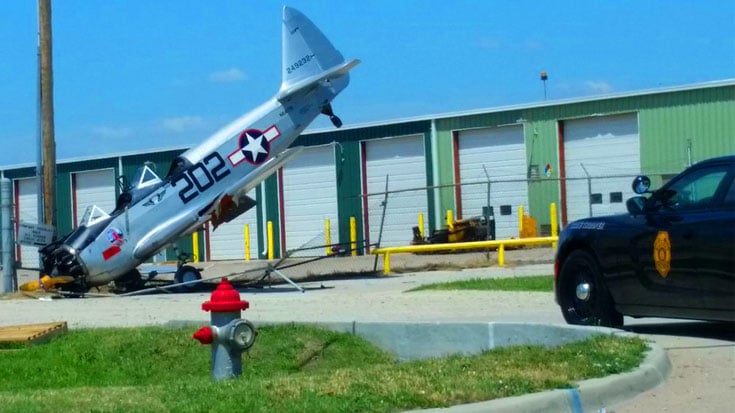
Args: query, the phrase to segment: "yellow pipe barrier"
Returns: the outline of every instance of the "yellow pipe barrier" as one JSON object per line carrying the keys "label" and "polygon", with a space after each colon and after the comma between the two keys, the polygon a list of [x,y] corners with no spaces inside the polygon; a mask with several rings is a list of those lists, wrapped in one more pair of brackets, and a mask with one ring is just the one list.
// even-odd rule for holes
{"label": "yellow pipe barrier", "polygon": [[357,233],[356,218],[354,217],[350,217],[350,240],[351,256],[356,257],[357,255]]}
{"label": "yellow pipe barrier", "polygon": [[446,222],[448,230],[451,231],[453,230],[453,214],[452,210],[447,210],[446,217]]}
{"label": "yellow pipe barrier", "polygon": [[330,222],[329,218],[325,218],[325,251],[326,255],[330,255],[332,254],[331,247],[331,233]]}
{"label": "yellow pipe barrier", "polygon": [[193,262],[195,263],[199,262],[199,248],[198,231],[196,231],[192,233],[192,246]]}
{"label": "yellow pipe barrier", "polygon": [[[553,237],[557,237],[558,239],[558,228],[557,215],[556,204],[552,202],[550,205],[550,214],[551,236]],[[557,244],[555,241],[552,245],[552,246],[555,250],[557,248]]]}
{"label": "yellow pipe barrier", "polygon": [[422,239],[423,239],[424,235],[424,216],[422,212],[421,211],[418,215],[418,222],[419,234]]}
{"label": "yellow pipe barrier", "polygon": [[519,237],[522,237],[523,231],[524,210],[524,209],[523,205],[520,205],[518,209],[519,221]]}
{"label": "yellow pipe barrier", "polygon": [[505,259],[504,254],[506,246],[552,245],[558,241],[558,237],[537,237],[533,238],[497,240],[480,241],[457,243],[431,244],[378,248],[373,250],[372,253],[377,255],[384,254],[384,275],[389,273],[385,268],[391,269],[389,260],[390,254],[397,253],[411,253],[424,252],[451,251],[475,249],[479,249],[498,248],[498,257],[499,265],[505,265]]}
{"label": "yellow pipe barrier", "polygon": [[273,225],[272,221],[268,221],[267,224],[267,234],[268,256],[268,260],[273,260],[274,258],[274,248],[273,229]]}
{"label": "yellow pipe barrier", "polygon": [[246,262],[249,262],[251,258],[250,255],[250,235],[249,224],[246,223],[244,226],[244,244],[245,258]]}

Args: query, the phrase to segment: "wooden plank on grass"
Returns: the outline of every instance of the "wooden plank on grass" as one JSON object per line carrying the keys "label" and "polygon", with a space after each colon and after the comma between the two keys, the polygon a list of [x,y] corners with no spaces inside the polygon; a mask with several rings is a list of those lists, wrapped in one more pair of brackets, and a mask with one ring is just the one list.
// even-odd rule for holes
{"label": "wooden plank on grass", "polygon": [[7,326],[0,327],[0,343],[23,343],[28,344],[42,342],[47,340],[56,335],[64,333],[68,330],[66,322],[54,322],[50,323],[30,324],[25,325]]}

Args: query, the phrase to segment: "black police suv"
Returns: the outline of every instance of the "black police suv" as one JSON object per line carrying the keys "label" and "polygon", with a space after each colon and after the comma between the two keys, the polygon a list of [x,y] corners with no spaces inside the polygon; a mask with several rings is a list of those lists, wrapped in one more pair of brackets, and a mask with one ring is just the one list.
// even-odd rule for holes
{"label": "black police suv", "polygon": [[651,194],[647,197],[636,196],[627,200],[627,214],[583,219],[571,223],[560,233],[555,263],[555,298],[566,321],[571,324],[622,326],[623,316],[644,317],[649,316],[724,321],[735,321],[735,155],[701,161],[688,168],[657,190],[649,191],[651,180],[644,176],[635,177],[632,190],[638,194]]}

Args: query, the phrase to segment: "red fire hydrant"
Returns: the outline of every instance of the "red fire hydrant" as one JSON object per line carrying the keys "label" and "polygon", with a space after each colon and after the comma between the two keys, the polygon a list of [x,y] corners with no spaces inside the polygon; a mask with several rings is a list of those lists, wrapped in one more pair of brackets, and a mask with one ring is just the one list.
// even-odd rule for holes
{"label": "red fire hydrant", "polygon": [[202,304],[202,310],[211,312],[211,326],[203,327],[193,334],[193,338],[204,344],[212,344],[212,373],[214,380],[218,381],[236,377],[242,375],[242,353],[253,345],[258,332],[253,325],[248,321],[240,318],[242,310],[246,310],[249,306],[248,302],[240,299],[239,293],[225,277],[223,279],[211,295],[210,300]]}

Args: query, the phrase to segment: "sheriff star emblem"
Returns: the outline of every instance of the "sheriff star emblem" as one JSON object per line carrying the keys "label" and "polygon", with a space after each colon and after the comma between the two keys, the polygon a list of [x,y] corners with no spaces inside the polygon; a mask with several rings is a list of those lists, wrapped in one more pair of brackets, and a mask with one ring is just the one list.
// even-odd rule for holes
{"label": "sheriff star emblem", "polygon": [[666,278],[670,272],[671,266],[671,245],[669,235],[667,231],[659,231],[654,242],[653,251],[653,257],[656,269],[662,278]]}

